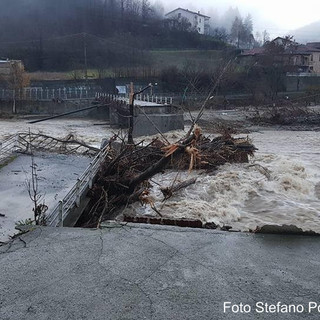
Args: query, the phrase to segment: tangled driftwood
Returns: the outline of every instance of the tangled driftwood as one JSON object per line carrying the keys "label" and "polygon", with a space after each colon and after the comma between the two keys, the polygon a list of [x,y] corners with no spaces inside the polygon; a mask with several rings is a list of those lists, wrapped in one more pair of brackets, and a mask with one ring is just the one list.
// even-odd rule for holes
{"label": "tangled driftwood", "polygon": [[[150,144],[143,146],[139,143],[134,145],[123,143],[116,143],[116,137],[110,140],[108,147],[110,152],[100,169],[97,180],[90,192],[91,201],[77,224],[83,226],[98,226],[102,220],[112,219],[119,213],[118,209],[139,200],[143,205],[149,205],[158,215],[162,215],[154,206],[153,200],[149,198],[150,179],[156,174],[162,172],[167,169],[182,170],[204,169],[209,170],[215,170],[218,166],[228,162],[248,162],[248,156],[254,154],[255,148],[247,138],[233,138],[227,133],[211,140],[203,136],[197,127],[192,134],[174,144],[168,145],[158,139],[153,140]],[[173,186],[169,189],[161,188],[165,199],[170,197],[173,193],[196,182],[192,179]]]}
{"label": "tangled driftwood", "polygon": [[99,149],[91,146],[82,141],[78,140],[73,134],[69,134],[63,138],[57,138],[43,134],[39,133],[23,132],[18,134],[20,146],[24,148],[27,152],[31,149],[41,151],[57,152],[67,154],[79,153],[93,155],[97,153]]}

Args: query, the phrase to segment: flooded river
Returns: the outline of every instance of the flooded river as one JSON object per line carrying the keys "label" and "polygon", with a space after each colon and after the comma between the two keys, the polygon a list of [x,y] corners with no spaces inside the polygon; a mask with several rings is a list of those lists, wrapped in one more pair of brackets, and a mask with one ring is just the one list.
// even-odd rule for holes
{"label": "flooded river", "polygon": [[[231,225],[235,229],[246,231],[267,224],[293,224],[305,230],[312,230],[320,232],[320,166],[319,162],[320,146],[320,136],[318,132],[286,131],[265,131],[249,134],[258,150],[248,164],[227,164],[219,168],[215,174],[211,175],[204,173],[199,175],[196,184],[190,186],[164,203],[158,199],[163,199],[159,186],[170,186],[173,180],[181,181],[199,174],[193,171],[189,176],[186,172],[179,174],[172,172],[157,175],[154,179],[152,194],[157,208],[163,215],[171,217],[190,217],[200,219],[206,222],[213,222],[220,225]],[[135,209],[141,213],[155,215],[151,208],[143,208],[138,204],[134,204]]]}
{"label": "flooded river", "polygon": [[[218,171],[209,175],[204,172],[181,173],[169,172],[155,176],[151,182],[153,184],[152,193],[157,208],[164,216],[173,217],[187,217],[198,218],[206,222],[213,222],[220,225],[231,225],[235,229],[245,230],[254,229],[265,224],[293,224],[305,230],[312,230],[320,232],[320,166],[319,162],[320,148],[320,132],[306,131],[287,131],[265,130],[249,134],[254,145],[259,149],[248,164],[227,164],[219,168]],[[24,121],[0,121],[0,140],[9,133],[21,131],[27,131],[30,126],[32,132],[41,132],[57,137],[62,137],[71,132],[76,134],[78,138],[90,144],[99,146],[102,138],[112,137],[112,130],[101,122],[88,120],[61,120],[57,119],[31,126]],[[169,200],[162,202],[163,197],[159,186],[170,186],[173,180],[181,181],[197,175],[197,183],[185,189],[180,191]],[[156,214],[148,207],[141,207],[139,202],[126,210],[134,209],[143,214]],[[182,132],[167,133],[171,141],[175,141],[186,133]]]}

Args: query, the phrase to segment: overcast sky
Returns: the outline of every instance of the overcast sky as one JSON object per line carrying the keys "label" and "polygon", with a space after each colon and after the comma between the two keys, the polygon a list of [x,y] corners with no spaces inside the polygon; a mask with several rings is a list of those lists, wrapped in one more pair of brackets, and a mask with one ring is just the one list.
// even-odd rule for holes
{"label": "overcast sky", "polygon": [[187,8],[191,10],[202,11],[200,12],[206,13],[210,12],[210,8],[216,8],[221,15],[229,6],[238,7],[243,17],[248,13],[252,13],[255,31],[262,31],[266,28],[271,34],[284,35],[291,31],[320,19],[320,0],[297,1],[295,0],[199,0],[195,1],[185,0],[159,0],[164,4],[165,8],[171,10],[177,7]]}

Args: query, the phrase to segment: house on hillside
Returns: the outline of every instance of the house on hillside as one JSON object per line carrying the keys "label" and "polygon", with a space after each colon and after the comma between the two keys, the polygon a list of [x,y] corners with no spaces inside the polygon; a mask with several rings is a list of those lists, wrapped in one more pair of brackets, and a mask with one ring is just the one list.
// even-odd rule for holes
{"label": "house on hillside", "polygon": [[276,37],[276,38],[271,41],[271,42],[275,44],[275,45],[282,46],[285,48],[287,48],[293,45],[297,45],[299,44],[290,38],[292,37]]}
{"label": "house on hillside", "polygon": [[298,73],[320,74],[320,42],[307,43],[306,45],[299,44],[295,42],[284,38],[278,37],[262,47],[244,51],[239,55],[243,65],[263,64],[263,57],[267,57],[269,55],[273,55],[275,63],[284,65],[293,72]]}
{"label": "house on hillside", "polygon": [[318,42],[314,42],[312,43],[307,43],[306,45],[302,45],[298,46],[294,52],[292,54],[292,61],[293,65],[298,67],[298,72],[303,72],[315,74],[319,74],[320,76],[320,43]]}
{"label": "house on hillside", "polygon": [[320,87],[320,42],[312,42],[305,45],[297,43],[293,41],[289,42],[287,40],[283,43],[282,38],[277,38],[262,47],[244,51],[239,55],[239,63],[246,68],[247,73],[251,68],[267,66],[283,66],[283,73],[286,73],[285,81],[286,91],[305,91],[315,87]]}
{"label": "house on hillside", "polygon": [[191,11],[187,9],[179,8],[176,9],[170,12],[165,15],[167,19],[180,22],[184,20],[184,21],[188,21],[189,25],[191,29],[196,31],[200,34],[209,34],[209,23],[210,17],[202,14],[201,15],[200,11],[196,12]]}

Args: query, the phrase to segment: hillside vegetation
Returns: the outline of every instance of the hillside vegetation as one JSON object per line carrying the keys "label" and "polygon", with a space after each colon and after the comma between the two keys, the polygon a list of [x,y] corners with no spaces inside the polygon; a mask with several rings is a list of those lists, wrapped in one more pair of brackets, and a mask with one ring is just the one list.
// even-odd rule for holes
{"label": "hillside vegetation", "polygon": [[151,6],[147,0],[70,0],[66,1],[48,0],[15,0],[2,0],[0,14],[0,57],[23,60],[28,71],[65,71],[82,69],[86,66],[95,69],[105,69],[144,66],[152,67],[152,55],[148,51],[160,48],[179,50],[190,48],[198,50],[223,50],[228,46],[217,38],[201,35],[189,29],[188,25],[179,22],[171,24],[159,14],[156,7]]}
{"label": "hillside vegetation", "polygon": [[205,65],[208,67],[211,65],[217,65],[219,62],[223,54],[221,50],[153,50],[149,52],[151,56],[151,60],[154,67],[159,69],[165,67],[176,66],[177,68],[182,69],[186,67],[186,64],[189,64],[190,62],[195,63],[201,65]]}

